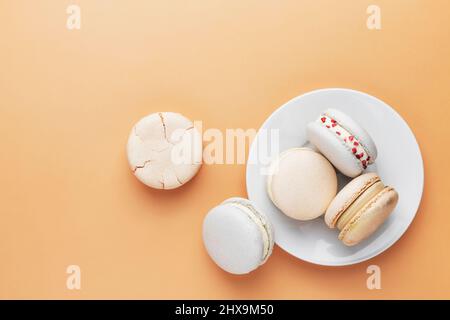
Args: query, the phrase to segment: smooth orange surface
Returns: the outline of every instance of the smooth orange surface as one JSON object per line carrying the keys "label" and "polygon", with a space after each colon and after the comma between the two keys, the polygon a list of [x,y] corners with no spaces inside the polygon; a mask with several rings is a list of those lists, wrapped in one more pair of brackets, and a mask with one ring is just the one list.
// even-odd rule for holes
{"label": "smooth orange surface", "polygon": [[[224,1],[212,0],[131,1],[107,0],[49,1],[0,0],[0,298],[446,298],[450,298],[450,196],[448,161],[450,82],[450,2],[446,0],[358,0]],[[172,191],[157,191],[144,186],[131,173],[126,160],[125,147],[131,126],[144,115],[158,111],[178,111],[195,120],[202,120],[205,128],[257,128],[281,104],[302,93],[322,87],[347,87],[367,92],[384,100],[394,107],[411,126],[421,146],[425,168],[425,188],[421,207],[412,225],[398,243],[377,258],[354,266],[334,268],[317,266],[300,261],[277,248],[267,264],[250,275],[237,277],[223,273],[208,257],[201,242],[201,226],[204,215],[213,206],[228,196],[245,196],[245,165],[204,165],[196,178],[182,188]],[[68,30],[66,8],[71,3],[80,4],[82,12],[82,30]],[[374,2],[382,9],[382,30],[368,30],[366,8]],[[380,265],[382,272],[382,290],[368,290],[366,268],[372,264]],[[81,290],[66,289],[66,267],[72,263],[81,267]]]}

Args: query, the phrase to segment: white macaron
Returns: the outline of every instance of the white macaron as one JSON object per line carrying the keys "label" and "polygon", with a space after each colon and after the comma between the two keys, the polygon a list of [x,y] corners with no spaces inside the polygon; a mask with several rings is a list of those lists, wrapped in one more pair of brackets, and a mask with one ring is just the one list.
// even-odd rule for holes
{"label": "white macaron", "polygon": [[331,109],[326,109],[319,117],[316,121],[312,122],[307,125],[307,135],[310,142],[316,146],[325,157],[341,172],[345,175],[351,177],[355,177],[361,174],[368,166],[374,162],[377,156],[377,149],[375,144],[369,134],[357,123],[350,117],[339,110]]}
{"label": "white macaron", "polygon": [[219,267],[228,272],[234,274],[246,274],[256,269],[267,261],[268,257],[271,255],[274,244],[274,236],[272,227],[270,223],[261,212],[257,210],[249,200],[241,198],[231,198],[210,210],[206,216],[203,223],[203,239],[205,247],[209,255],[212,259]]}
{"label": "white macaron", "polygon": [[324,156],[308,148],[292,148],[283,152],[271,163],[270,170],[267,182],[267,188],[268,194],[274,205],[286,215],[294,219],[305,221],[313,219],[323,214],[331,201],[335,197],[337,190],[337,177],[334,168]]}
{"label": "white macaron", "polygon": [[191,121],[179,113],[167,112],[159,112],[148,115],[135,124],[129,136],[127,147],[127,152],[129,164],[136,177],[142,182],[148,186],[158,189],[173,189],[183,185],[195,176],[201,166],[202,158],[202,140],[200,134]]}

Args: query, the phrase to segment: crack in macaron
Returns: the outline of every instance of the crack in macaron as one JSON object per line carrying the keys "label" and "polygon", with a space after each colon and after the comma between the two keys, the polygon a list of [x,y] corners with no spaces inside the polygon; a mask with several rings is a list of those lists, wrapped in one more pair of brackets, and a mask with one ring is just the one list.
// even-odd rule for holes
{"label": "crack in macaron", "polygon": [[353,154],[360,163],[365,170],[369,164],[373,163],[373,160],[367,151],[363,146],[357,137],[350,132],[345,128],[335,119],[326,114],[321,114],[317,122],[329,130],[343,142]]}
{"label": "crack in macaron", "polygon": [[158,112],[149,115],[138,121],[133,128],[130,134],[127,145],[127,155],[129,164],[134,174],[140,181],[149,186],[158,189],[173,189],[183,185],[195,176],[201,166],[202,150],[202,142],[200,134],[191,121],[179,113],[169,112]]}

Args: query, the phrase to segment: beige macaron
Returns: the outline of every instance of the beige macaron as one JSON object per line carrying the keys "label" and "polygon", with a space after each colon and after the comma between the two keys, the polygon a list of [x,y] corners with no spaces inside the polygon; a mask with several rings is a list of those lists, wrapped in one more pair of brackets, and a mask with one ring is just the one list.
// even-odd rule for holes
{"label": "beige macaron", "polygon": [[135,176],[142,182],[148,186],[158,189],[174,189],[183,185],[192,179],[196,174],[200,168],[202,160],[202,141],[200,132],[195,128],[193,122],[179,113],[169,112],[157,112],[144,117],[135,124],[130,133],[127,145],[127,153],[129,164]]}
{"label": "beige macaron", "polygon": [[320,154],[308,148],[291,148],[281,153],[271,164],[267,184],[268,195],[276,207],[280,209],[284,214],[294,219],[304,221],[316,218],[324,213],[337,191],[337,178],[335,170],[327,159]]}
{"label": "beige macaron", "polygon": [[355,178],[340,191],[330,204],[325,214],[325,223],[331,228],[337,227],[340,231],[339,238],[345,245],[350,246],[356,245],[374,233],[383,223],[389,216],[394,209],[398,201],[398,193],[391,187],[385,186],[377,174],[373,173],[368,173]]}

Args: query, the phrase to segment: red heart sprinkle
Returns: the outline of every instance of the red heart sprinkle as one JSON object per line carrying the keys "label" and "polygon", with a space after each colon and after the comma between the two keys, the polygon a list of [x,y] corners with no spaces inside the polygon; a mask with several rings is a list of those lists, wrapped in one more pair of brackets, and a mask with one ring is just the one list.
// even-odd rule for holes
{"label": "red heart sprinkle", "polygon": [[323,117],[321,119],[322,123],[325,123],[326,119],[327,118]]}
{"label": "red heart sprinkle", "polygon": [[328,128],[330,128],[330,126],[328,125],[325,126]]}
{"label": "red heart sprinkle", "polygon": [[367,165],[367,164],[366,160],[362,160],[362,165],[363,163],[364,169]]}
{"label": "red heart sprinkle", "polygon": [[336,123],[336,120],[332,119],[331,120],[332,123]]}
{"label": "red heart sprinkle", "polygon": [[352,141],[353,141],[354,137],[355,136],[349,136],[349,140]]}
{"label": "red heart sprinkle", "polygon": [[335,127],[337,124],[336,123],[332,123],[332,127]]}
{"label": "red heart sprinkle", "polygon": [[362,153],[355,156],[359,159],[362,158],[364,154]]}
{"label": "red heart sprinkle", "polygon": [[355,141],[354,144],[354,146],[358,146],[359,144],[359,143]]}
{"label": "red heart sprinkle", "polygon": [[355,154],[357,151],[357,149],[356,148],[352,148],[352,152]]}
{"label": "red heart sprinkle", "polygon": [[342,134],[338,131],[336,131],[336,134],[340,135]]}

